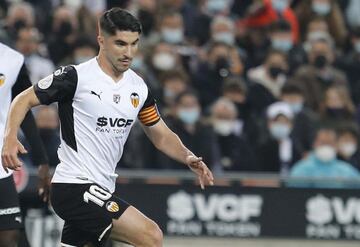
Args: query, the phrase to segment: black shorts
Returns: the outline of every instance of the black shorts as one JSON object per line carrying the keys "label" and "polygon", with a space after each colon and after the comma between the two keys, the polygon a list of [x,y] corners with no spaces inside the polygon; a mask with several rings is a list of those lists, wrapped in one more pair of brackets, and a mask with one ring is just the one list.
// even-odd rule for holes
{"label": "black shorts", "polygon": [[23,228],[24,226],[22,222],[21,212],[20,210],[18,194],[16,190],[15,184],[13,179],[13,175],[5,178],[0,179],[0,230],[10,230]]}
{"label": "black shorts", "polygon": [[113,195],[109,192],[96,184],[77,184],[53,183],[51,191],[51,203],[55,212],[65,221],[64,227],[62,233],[61,242],[69,246],[82,246],[85,244],[90,242],[96,246],[103,246],[106,242],[112,227],[112,219],[116,219],[120,217],[129,206],[127,202]]}

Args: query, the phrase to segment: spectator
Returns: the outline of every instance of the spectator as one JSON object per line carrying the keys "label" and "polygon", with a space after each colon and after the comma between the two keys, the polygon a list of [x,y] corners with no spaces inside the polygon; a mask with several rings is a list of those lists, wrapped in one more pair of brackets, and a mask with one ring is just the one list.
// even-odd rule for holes
{"label": "spectator", "polygon": [[355,120],[355,108],[352,102],[348,91],[345,86],[337,85],[333,85],[328,88],[325,92],[325,97],[320,109],[320,115],[322,123],[334,128],[338,128],[349,123],[353,123]]}
{"label": "spectator", "polygon": [[234,103],[237,110],[238,125],[242,127],[238,129],[238,134],[242,136],[254,147],[259,139],[259,133],[258,129],[260,125],[259,116],[253,113],[248,103],[247,96],[247,87],[245,81],[239,77],[230,77],[225,80],[222,90],[222,97],[228,99]]}
{"label": "spectator", "polygon": [[8,12],[6,18],[6,27],[8,38],[7,36],[9,42],[11,42],[15,40],[17,33],[17,32],[20,28],[27,27],[33,27],[35,24],[35,14],[34,9],[31,4],[30,4],[26,2],[17,2],[19,3],[14,3],[9,7]]}
{"label": "spectator", "polygon": [[173,108],[175,103],[175,99],[179,96],[178,95],[188,90],[189,88],[189,79],[186,73],[185,73],[181,71],[173,70],[164,73],[161,79],[161,85],[162,93],[160,98],[159,96],[160,102],[161,100],[161,105],[163,108],[161,112],[165,115],[168,114],[172,114],[173,112]]}
{"label": "spectator", "polygon": [[355,29],[360,27],[360,17],[359,13],[360,9],[360,2],[356,0],[349,0],[346,7],[345,14],[347,22],[351,29]]}
{"label": "spectator", "polygon": [[86,36],[82,36],[82,37],[77,39],[74,43],[73,53],[72,58],[71,64],[79,64],[84,62],[96,56],[97,54],[97,50],[98,48],[96,43],[92,40]]}
{"label": "spectator", "polygon": [[275,50],[281,51],[287,54],[288,58],[289,68],[290,74],[294,72],[301,64],[305,63],[306,59],[306,54],[302,46],[294,42],[291,35],[291,27],[289,23],[284,20],[279,20],[271,25],[270,34],[270,40],[271,48]]}
{"label": "spectator", "polygon": [[[320,179],[317,181],[303,181],[291,182],[289,186],[304,187],[318,187],[335,188],[350,187],[340,181],[334,180],[337,178],[359,178],[359,172],[351,165],[336,158],[336,147],[337,136],[335,130],[331,129],[322,128],[318,130],[313,143],[313,151],[309,156],[295,164],[290,173],[290,178],[311,178]],[[325,182],[320,180],[322,178],[328,178]]]}
{"label": "spectator", "polygon": [[336,65],[345,72],[349,83],[350,91],[352,99],[355,105],[359,105],[360,101],[360,75],[359,71],[360,65],[360,26],[359,28],[352,30],[350,38],[351,48],[345,56],[339,57],[338,61],[337,61]]}
{"label": "spectator", "polygon": [[217,141],[220,149],[220,163],[222,170],[229,171],[252,171],[256,170],[253,150],[251,149],[249,144],[242,136],[238,134],[242,124],[237,119],[237,111],[233,102],[225,98],[219,98],[213,105],[211,109],[211,117],[214,130],[216,134]]}
{"label": "spectator", "polygon": [[75,15],[70,9],[65,6],[61,6],[56,8],[54,12],[52,26],[51,34],[49,38],[48,47],[50,57],[56,66],[60,64],[63,60],[67,58],[68,60],[72,53],[73,45],[76,39],[76,34],[78,27],[78,23]]}
{"label": "spectator", "polygon": [[257,153],[262,155],[257,155],[257,164],[260,168],[261,171],[270,172],[278,172],[281,174],[286,175],[294,162],[298,161],[301,157],[301,154],[298,145],[295,140],[291,138],[291,134],[293,126],[293,121],[294,115],[289,105],[284,102],[278,102],[269,106],[266,113],[267,117],[267,128],[269,133],[265,139],[260,144],[257,148]]}
{"label": "spectator", "polygon": [[234,45],[235,43],[235,37],[236,33],[235,26],[234,22],[230,18],[222,16],[218,16],[211,20],[211,37],[210,42],[221,42],[225,43],[229,45]]}
{"label": "spectator", "polygon": [[167,43],[175,45],[178,45],[183,44],[187,42],[184,33],[184,23],[182,15],[180,13],[173,11],[164,14],[161,19],[160,24],[160,37],[161,41]]}
{"label": "spectator", "polygon": [[[324,18],[331,29],[329,30],[331,35],[335,40],[337,45],[340,46],[344,44],[347,34],[347,32],[343,15],[337,3],[337,1],[333,0],[305,0],[300,2],[295,11],[299,21],[300,25],[300,34],[306,34],[306,29],[309,23],[313,18],[320,17]],[[303,36],[303,41],[305,38]]]}
{"label": "spectator", "polygon": [[[200,121],[201,115],[201,108],[196,94],[190,91],[186,91],[179,95],[175,101],[175,105],[174,109],[175,113],[175,117],[166,118],[165,121],[178,136],[180,137],[184,144],[200,157],[203,157],[204,161],[212,168],[218,161],[219,148],[216,141],[215,134],[211,126],[205,125]],[[157,152],[158,154],[158,163],[161,169],[183,169],[186,167],[178,165],[177,161],[173,160],[162,154]]]}
{"label": "spectator", "polygon": [[248,71],[248,78],[253,84],[249,88],[249,93],[248,97],[249,103],[253,110],[260,113],[270,104],[277,100],[280,96],[281,90],[287,79],[287,73],[288,69],[287,58],[286,54],[279,51],[272,50],[268,54],[263,64],[259,66]]}
{"label": "spectator", "polygon": [[230,46],[224,43],[219,43],[217,42],[210,45],[207,56],[207,61],[200,64],[193,77],[193,84],[197,91],[202,93],[198,96],[200,96],[200,100],[202,107],[206,108],[208,106],[213,102],[220,96],[222,86],[224,79],[230,76],[234,73],[239,73],[239,65],[240,67],[240,73],[242,70],[242,64],[237,52]]}
{"label": "spectator", "polygon": [[335,55],[332,47],[327,40],[321,39],[312,42],[310,48],[308,52],[308,56],[309,64],[301,66],[295,73],[294,77],[301,87],[306,97],[306,101],[310,108],[317,112],[319,111],[320,107],[320,103],[323,97],[324,97],[324,93],[328,87],[334,84],[337,85],[347,85],[346,77],[344,73],[333,67],[333,63],[335,58]]}
{"label": "spectator", "polygon": [[338,130],[337,148],[338,156],[339,159],[346,162],[351,164],[352,165],[359,171],[360,171],[360,162],[359,139],[359,131],[358,126],[354,125],[350,125]]}
{"label": "spectator", "polygon": [[305,98],[303,93],[300,87],[294,82],[288,82],[283,86],[281,93],[281,97],[280,97],[282,101],[288,103],[294,115],[293,125],[293,129],[291,135],[292,138],[297,141],[302,154],[304,155],[311,150],[312,146],[312,141],[314,137],[316,125],[318,120],[318,116],[308,108],[305,104]]}
{"label": "spectator", "polygon": [[27,67],[29,71],[29,75],[30,79],[33,84],[44,78],[50,74],[54,71],[54,65],[51,60],[47,58],[40,55],[40,47],[41,35],[38,30],[34,27],[24,27],[18,30],[15,46],[18,51],[22,53],[25,57],[25,62]]}

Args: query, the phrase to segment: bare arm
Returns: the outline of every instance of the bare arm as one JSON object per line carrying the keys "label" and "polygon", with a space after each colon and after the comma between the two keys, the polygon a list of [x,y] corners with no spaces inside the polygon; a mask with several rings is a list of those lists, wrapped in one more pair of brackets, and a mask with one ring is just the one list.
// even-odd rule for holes
{"label": "bare arm", "polygon": [[2,164],[5,170],[9,169],[18,170],[22,164],[17,156],[17,152],[26,153],[25,149],[22,145],[17,139],[17,133],[22,122],[26,114],[31,107],[41,104],[35,94],[33,87],[29,87],[15,98],[11,104],[9,114],[7,120],[4,137],[4,142],[2,152]]}
{"label": "bare arm", "polygon": [[158,149],[170,157],[176,160],[189,166],[192,171],[197,174],[202,188],[206,185],[213,185],[214,181],[213,175],[206,165],[202,160],[202,158],[195,155],[188,149],[184,145],[178,136],[172,131],[168,127],[161,119],[159,122],[152,126],[144,126],[143,128],[146,134],[151,141],[155,146]]}

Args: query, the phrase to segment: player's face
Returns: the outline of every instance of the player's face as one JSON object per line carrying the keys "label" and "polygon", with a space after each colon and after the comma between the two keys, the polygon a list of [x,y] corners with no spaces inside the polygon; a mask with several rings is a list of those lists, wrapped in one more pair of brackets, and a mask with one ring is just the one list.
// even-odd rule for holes
{"label": "player's face", "polygon": [[133,58],[138,50],[139,34],[138,32],[124,31],[117,31],[115,35],[104,35],[101,43],[100,41],[100,45],[106,57],[112,66],[114,70],[121,73],[127,70],[130,66]]}

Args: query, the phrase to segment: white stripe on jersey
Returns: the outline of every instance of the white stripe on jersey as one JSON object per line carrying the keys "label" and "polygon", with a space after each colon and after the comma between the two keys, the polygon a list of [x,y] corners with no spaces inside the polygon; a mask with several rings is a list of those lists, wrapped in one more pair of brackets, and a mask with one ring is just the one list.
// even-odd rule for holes
{"label": "white stripe on jersey", "polygon": [[[58,150],[58,154],[60,162],[56,169],[52,182],[57,183],[90,183],[94,182],[113,192],[115,187],[115,182],[117,175],[114,173],[116,166],[122,155],[124,145],[131,129],[138,116],[139,112],[148,96],[148,89],[143,79],[130,69],[125,72],[121,80],[115,83],[112,78],[103,72],[99,66],[95,57],[87,62],[74,66],[77,72],[77,85],[71,106],[73,111],[73,126],[76,145],[76,149],[72,148],[65,142],[63,133],[68,130],[61,129],[61,144]],[[63,116],[63,118],[68,118],[71,116]],[[59,112],[61,107],[59,102]],[[70,110],[67,114],[71,114]]]}
{"label": "white stripe on jersey", "polygon": [[[0,98],[0,150],[2,150],[4,134],[6,121],[12,98],[12,88],[15,83],[18,76],[20,70],[24,62],[24,58],[21,54],[7,46],[1,43],[0,44]],[[12,173],[11,169],[7,174],[2,165],[1,158],[0,160],[0,179],[10,176]]]}

